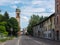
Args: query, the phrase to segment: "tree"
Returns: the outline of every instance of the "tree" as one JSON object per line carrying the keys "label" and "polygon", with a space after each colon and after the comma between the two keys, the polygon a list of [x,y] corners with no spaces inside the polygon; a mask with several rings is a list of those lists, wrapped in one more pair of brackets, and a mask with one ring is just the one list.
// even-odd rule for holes
{"label": "tree", "polygon": [[8,21],[9,17],[9,15],[7,11],[4,13],[5,21]]}
{"label": "tree", "polygon": [[38,23],[40,19],[41,18],[37,15],[33,15],[32,17],[31,15],[31,18],[29,22],[29,24],[34,25]]}
{"label": "tree", "polygon": [[0,34],[4,34],[7,35],[8,34],[6,30],[6,27],[5,27],[7,23],[4,19],[4,17],[1,13],[0,15]]}
{"label": "tree", "polygon": [[0,22],[4,21],[4,17],[1,13],[0,16]]}
{"label": "tree", "polygon": [[43,20],[47,18],[48,17],[42,17],[44,16],[39,17],[38,15],[32,15],[29,21],[29,26],[28,24],[27,30],[30,35],[33,35],[33,32],[32,27],[37,24]]}
{"label": "tree", "polygon": [[9,18],[9,15],[7,11],[4,13],[4,22],[5,20],[7,24],[5,25],[7,33],[8,31],[9,33],[9,20],[8,22]]}
{"label": "tree", "polygon": [[0,29],[0,33],[2,33],[6,32],[6,30],[5,26],[2,26],[1,24]]}
{"label": "tree", "polygon": [[19,32],[18,27],[18,23],[16,19],[17,18],[12,17],[9,19],[10,27],[11,28],[13,28],[13,35],[17,35],[18,30]]}
{"label": "tree", "polygon": [[29,24],[27,28],[28,33],[31,35],[34,35],[32,34],[33,32],[32,27],[34,27],[32,26],[38,23],[39,23],[40,19],[41,18],[37,15],[33,15],[32,17],[31,15],[31,18],[29,22]]}
{"label": "tree", "polygon": [[8,31],[7,33],[5,25],[7,23],[4,22],[0,22],[0,35],[1,33],[3,37],[3,35],[6,36],[8,35]]}

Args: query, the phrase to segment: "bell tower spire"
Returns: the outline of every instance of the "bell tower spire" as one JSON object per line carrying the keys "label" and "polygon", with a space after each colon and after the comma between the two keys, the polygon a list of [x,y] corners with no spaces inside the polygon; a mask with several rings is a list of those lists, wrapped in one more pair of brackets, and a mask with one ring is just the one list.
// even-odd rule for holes
{"label": "bell tower spire", "polygon": [[20,12],[21,12],[19,8],[16,8],[16,18],[18,22],[18,27],[20,32]]}
{"label": "bell tower spire", "polygon": [[16,8],[16,18],[20,18],[20,12],[21,12],[19,8]]}

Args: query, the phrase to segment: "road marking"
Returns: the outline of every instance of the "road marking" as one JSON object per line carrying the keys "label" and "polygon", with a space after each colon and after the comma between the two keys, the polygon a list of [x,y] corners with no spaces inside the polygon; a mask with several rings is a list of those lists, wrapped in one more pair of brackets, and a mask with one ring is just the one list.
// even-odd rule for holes
{"label": "road marking", "polygon": [[42,45],[42,42],[41,42],[35,40],[33,41],[39,44]]}
{"label": "road marking", "polygon": [[33,41],[41,45],[50,45],[42,42],[41,42],[35,40]]}
{"label": "road marking", "polygon": [[43,43],[33,39],[34,38],[27,37],[30,39],[31,39],[36,43],[37,43],[41,45],[43,45]]}
{"label": "road marking", "polygon": [[17,45],[19,45],[19,43],[20,39],[18,37]]}
{"label": "road marking", "polygon": [[28,38],[33,40],[34,42],[39,44],[42,45],[48,45],[48,44],[35,40],[32,38],[28,37]]}
{"label": "road marking", "polygon": [[17,45],[19,45],[21,39],[21,35],[18,39]]}

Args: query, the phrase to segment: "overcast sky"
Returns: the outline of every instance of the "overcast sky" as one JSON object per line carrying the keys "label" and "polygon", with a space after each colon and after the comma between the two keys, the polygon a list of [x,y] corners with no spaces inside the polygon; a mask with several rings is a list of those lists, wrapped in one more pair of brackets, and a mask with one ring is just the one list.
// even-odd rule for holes
{"label": "overcast sky", "polygon": [[0,3],[0,10],[3,10],[1,11],[2,15],[5,11],[8,11],[10,17],[16,17],[15,9],[18,7],[20,8],[21,12],[20,17],[21,15],[21,28],[23,28],[27,27],[29,20],[33,13],[34,14],[41,16],[43,15],[44,16],[48,16],[55,12],[55,1],[53,0],[1,0]]}

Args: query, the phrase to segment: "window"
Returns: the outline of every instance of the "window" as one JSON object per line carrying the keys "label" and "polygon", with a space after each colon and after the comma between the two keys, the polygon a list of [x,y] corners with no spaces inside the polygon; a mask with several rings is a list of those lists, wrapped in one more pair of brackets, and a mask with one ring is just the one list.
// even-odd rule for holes
{"label": "window", "polygon": [[50,21],[52,27],[52,18],[50,18]]}
{"label": "window", "polygon": [[57,9],[56,8],[57,13],[60,13],[60,0],[57,0],[56,3],[56,7]]}
{"label": "window", "polygon": [[41,29],[41,25],[40,23],[40,27]]}
{"label": "window", "polygon": [[58,4],[57,6],[57,14],[58,12]]}
{"label": "window", "polygon": [[57,17],[57,25],[58,23],[58,15]]}
{"label": "window", "polygon": [[50,32],[48,36],[51,37],[51,33]]}
{"label": "window", "polygon": [[54,19],[54,25],[55,23],[55,17]]}

